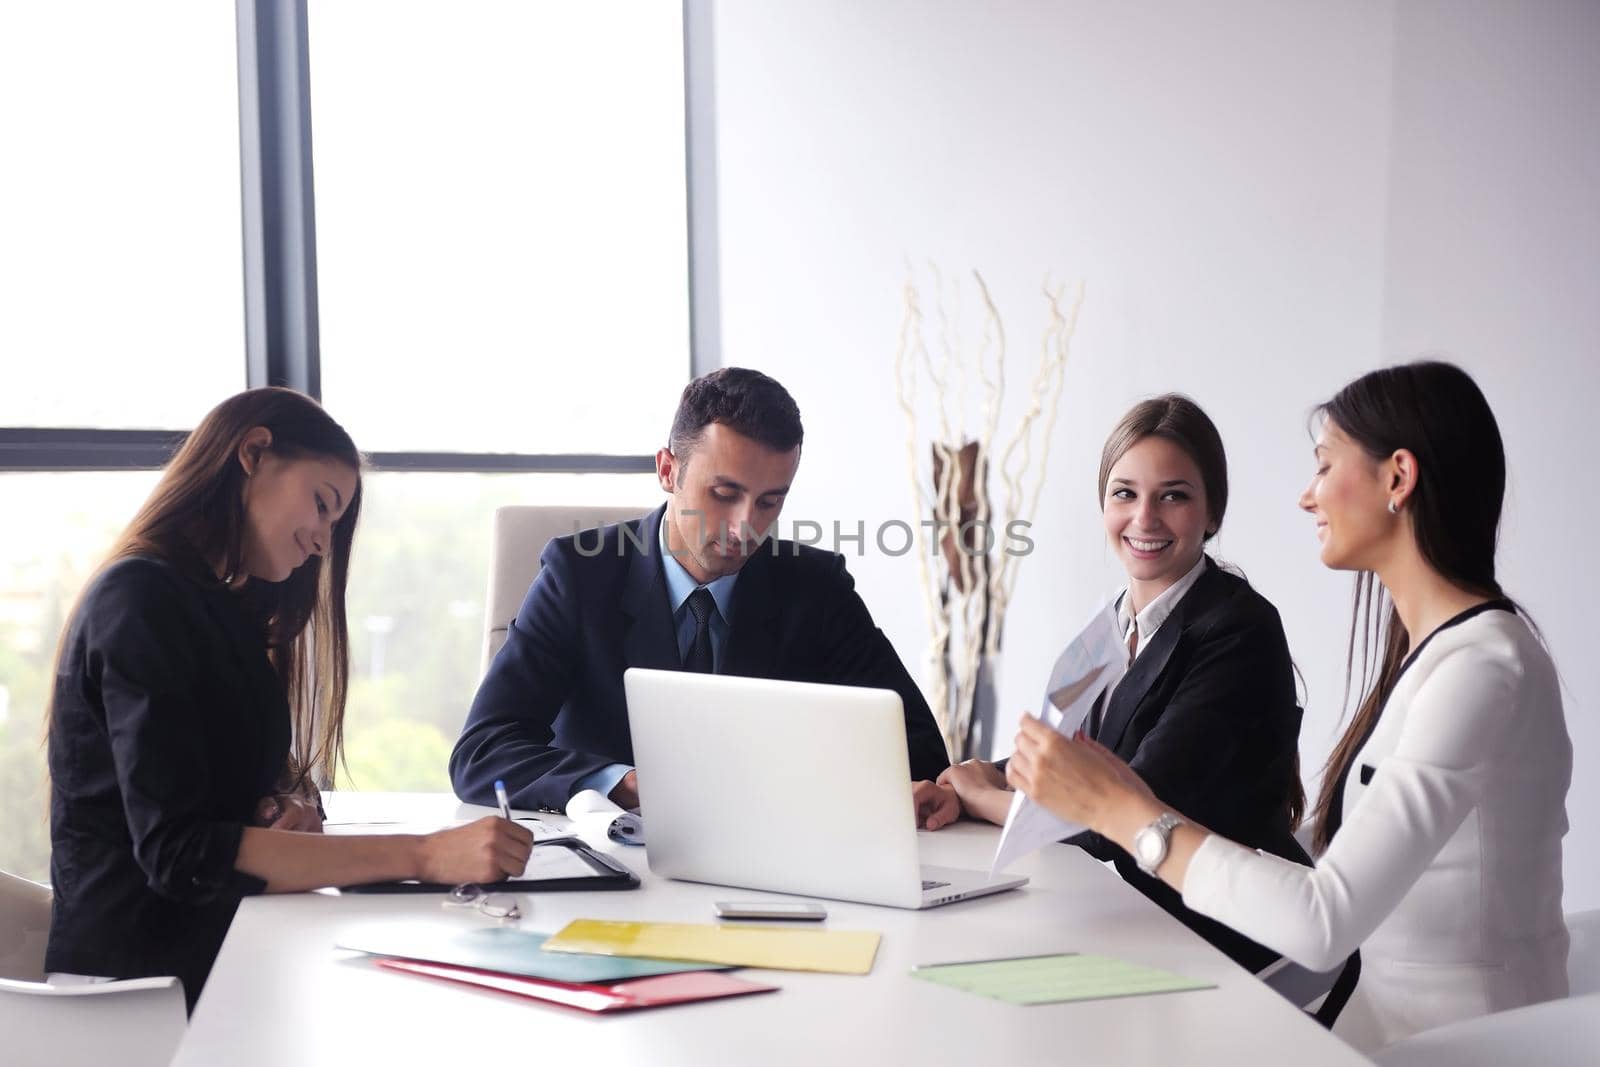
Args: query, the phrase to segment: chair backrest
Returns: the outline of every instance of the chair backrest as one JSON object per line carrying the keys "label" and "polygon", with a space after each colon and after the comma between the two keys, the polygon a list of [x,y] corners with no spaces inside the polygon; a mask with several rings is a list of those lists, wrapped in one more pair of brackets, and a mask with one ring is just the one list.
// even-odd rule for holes
{"label": "chair backrest", "polygon": [[1595,1049],[1600,1046],[1600,993],[1541,1003],[1471,1019],[1427,1031],[1393,1044],[1373,1054],[1374,1061],[1384,1067],[1503,1067],[1508,1064],[1536,1064],[1545,1067],[1587,1066],[1595,1063]]}
{"label": "chair backrest", "polygon": [[44,962],[51,912],[51,888],[0,871],[0,1034],[5,1035],[1,1060],[19,1064],[49,1064],[53,1067],[103,1067],[111,1062],[121,1067],[162,1067],[171,1062],[188,1024],[182,983],[172,976],[54,987],[44,981]]}
{"label": "chair backrest", "polygon": [[1600,909],[1567,914],[1565,918],[1570,938],[1568,961],[1569,995],[1574,997],[1600,992]]}
{"label": "chair backrest", "polygon": [[64,986],[0,979],[0,1034],[4,1034],[4,1051],[0,1055],[7,1064],[47,1064],[51,1067],[163,1067],[170,1063],[188,1027],[183,987],[174,976]]}
{"label": "chair backrest", "polygon": [[51,892],[49,887],[0,871],[0,978],[28,981],[42,981],[46,945],[51,917]]}
{"label": "chair backrest", "polygon": [[645,513],[645,509],[628,507],[578,506],[537,506],[513,505],[497,508],[493,520],[491,557],[485,617],[485,629],[481,670],[485,672],[505,641],[509,624],[515,616],[540,568],[540,557],[547,544],[555,538],[593,527],[636,519]]}

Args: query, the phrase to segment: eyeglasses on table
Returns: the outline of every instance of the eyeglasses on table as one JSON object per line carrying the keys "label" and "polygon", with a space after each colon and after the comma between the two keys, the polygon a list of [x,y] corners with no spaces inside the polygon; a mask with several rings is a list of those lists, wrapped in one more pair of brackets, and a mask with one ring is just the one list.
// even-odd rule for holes
{"label": "eyeglasses on table", "polygon": [[488,917],[508,921],[519,920],[522,916],[516,897],[512,894],[492,892],[480,884],[467,883],[455,886],[447,893],[442,905],[446,908],[471,908]]}

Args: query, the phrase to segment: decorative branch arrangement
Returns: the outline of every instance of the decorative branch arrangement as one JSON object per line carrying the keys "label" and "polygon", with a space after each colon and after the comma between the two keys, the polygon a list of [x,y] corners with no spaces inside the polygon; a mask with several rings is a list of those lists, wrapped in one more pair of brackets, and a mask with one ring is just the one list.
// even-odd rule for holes
{"label": "decorative branch arrangement", "polygon": [[[913,275],[904,287],[905,310],[895,362],[897,400],[906,420],[906,466],[918,516],[931,514],[932,522],[914,524],[919,573],[931,638],[925,666],[930,702],[952,759],[969,758],[973,723],[986,699],[992,705],[992,670],[1022,555],[1009,544],[1014,529],[1032,524],[1044,483],[1051,434],[1056,421],[1069,348],[1083,298],[1083,284],[1077,283],[1065,311],[1066,285],[1042,287],[1049,315],[1025,409],[1009,438],[998,451],[1001,505],[997,510],[988,484],[1006,386],[1006,337],[1000,316],[981,274],[972,272],[982,309],[983,328],[976,354],[969,360],[960,331],[960,284],[946,286],[937,269],[933,268],[938,351],[936,359],[925,340],[922,300]],[[930,387],[938,424],[930,436],[931,482],[925,482],[919,447],[918,374]],[[977,428],[969,439],[966,423],[970,378],[976,378]],[[937,541],[940,566],[934,566],[930,534]],[[1035,429],[1041,430],[1035,454]]]}

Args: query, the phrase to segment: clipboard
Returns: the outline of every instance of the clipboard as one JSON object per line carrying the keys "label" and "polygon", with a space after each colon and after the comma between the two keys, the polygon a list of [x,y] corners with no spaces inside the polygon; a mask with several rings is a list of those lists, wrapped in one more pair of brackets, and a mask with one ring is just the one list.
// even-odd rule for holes
{"label": "clipboard", "polygon": [[[622,863],[597,851],[574,836],[536,841],[523,878],[483,884],[490,892],[534,893],[543,892],[630,890],[639,888],[641,879]],[[452,889],[450,885],[407,880],[341,887],[341,893],[391,894],[396,893],[444,893]],[[554,874],[539,876],[541,867],[554,870]],[[559,855],[544,850],[561,850]]]}

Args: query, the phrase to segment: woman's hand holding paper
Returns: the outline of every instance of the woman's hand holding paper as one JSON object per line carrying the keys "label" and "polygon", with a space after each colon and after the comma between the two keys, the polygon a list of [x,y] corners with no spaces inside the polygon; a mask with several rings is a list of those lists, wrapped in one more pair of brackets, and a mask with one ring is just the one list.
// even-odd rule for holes
{"label": "woman's hand holding paper", "polygon": [[1063,820],[1082,825],[1126,846],[1134,833],[1164,810],[1144,781],[1126,764],[1107,749],[1079,733],[1069,740],[1033,716],[1022,716],[1014,754],[1008,762],[1007,781]]}

